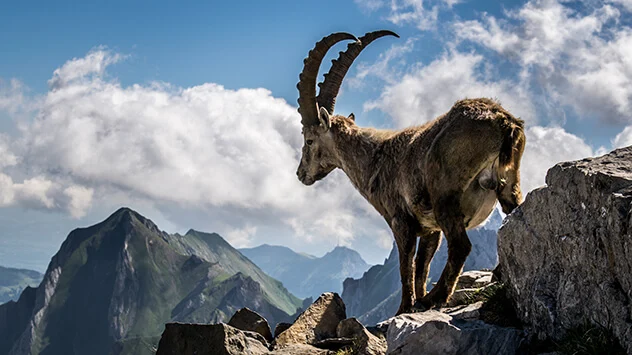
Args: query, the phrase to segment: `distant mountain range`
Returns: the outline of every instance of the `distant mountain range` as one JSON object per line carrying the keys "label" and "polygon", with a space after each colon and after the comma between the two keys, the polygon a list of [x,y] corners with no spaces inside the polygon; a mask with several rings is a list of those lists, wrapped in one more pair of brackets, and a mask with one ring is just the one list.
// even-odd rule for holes
{"label": "distant mountain range", "polygon": [[[345,303],[348,317],[356,317],[364,324],[372,325],[394,315],[398,308],[401,300],[401,285],[399,269],[398,252],[394,243],[393,248],[383,265],[373,266],[358,279],[349,278],[344,281],[342,296]],[[480,227],[467,231],[469,237],[472,244],[472,250],[465,263],[464,271],[486,269],[492,269],[498,264],[497,247],[497,232],[502,222],[502,216],[495,209],[486,224]],[[443,237],[441,245],[431,263],[429,278],[431,283],[438,280],[447,259],[447,243]]]}
{"label": "distant mountain range", "polygon": [[16,301],[24,289],[28,286],[36,286],[41,282],[43,275],[38,272],[33,270],[9,268],[0,266],[0,305],[11,300]]}
{"label": "distant mountain range", "polygon": [[265,244],[254,248],[239,249],[239,251],[251,260],[264,271],[271,276],[281,281],[286,288],[299,297],[303,298],[310,297],[315,299],[325,292],[342,292],[342,282],[349,277],[360,277],[370,266],[362,258],[358,252],[345,247],[337,247],[321,257],[317,257],[296,252],[286,247]]}
{"label": "distant mountain range", "polygon": [[231,246],[221,236],[191,230],[184,235],[173,235],[160,231],[154,223],[130,209],[122,208],[98,225],[72,231],[50,263],[41,284],[37,288],[27,287],[17,302],[11,301],[0,306],[0,354],[153,354],[165,322],[211,322],[226,321],[239,308],[248,307],[264,315],[273,326],[279,322],[293,320],[293,316],[302,305],[302,301]]}

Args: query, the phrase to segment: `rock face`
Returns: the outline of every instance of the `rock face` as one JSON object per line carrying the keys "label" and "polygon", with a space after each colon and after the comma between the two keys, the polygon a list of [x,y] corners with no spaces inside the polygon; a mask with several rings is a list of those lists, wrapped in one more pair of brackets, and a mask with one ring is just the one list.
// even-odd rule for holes
{"label": "rock face", "polygon": [[355,350],[354,354],[361,355],[380,355],[386,353],[386,343],[385,339],[376,336],[372,334],[355,318],[349,318],[340,322],[337,327],[337,336],[340,338],[349,338],[354,339]]}
{"label": "rock face", "polygon": [[432,310],[424,312],[411,314],[404,314],[385,321],[382,325],[388,327],[386,338],[388,345],[387,354],[409,355],[422,354],[469,354],[473,355],[502,354],[515,354],[523,342],[523,334],[520,330],[487,324],[479,320],[471,320],[473,311],[472,307],[465,307],[463,310],[448,314]]}
{"label": "rock face", "polygon": [[228,324],[229,325],[241,330],[248,331],[252,331],[257,333],[261,335],[268,341],[272,341],[273,339],[269,324],[268,324],[267,320],[257,313],[247,308],[242,308],[233,315],[230,320]]}
{"label": "rock face", "polygon": [[336,330],[339,323],[346,318],[345,306],[339,295],[335,293],[324,293],[309,307],[300,315],[293,325],[279,335],[275,340],[275,349],[279,349],[294,344],[313,344],[317,341],[329,338],[335,338],[337,334]]}
{"label": "rock face", "polygon": [[259,339],[252,335],[258,333],[244,332],[223,323],[210,325],[168,323],[165,327],[156,355],[239,355],[244,354],[257,355],[270,353],[267,348]]}
{"label": "rock face", "polygon": [[499,257],[502,268],[501,278],[509,284],[509,292],[516,306],[519,318],[530,326],[539,337],[561,338],[568,329],[590,323],[607,327],[620,341],[628,353],[632,353],[632,238],[631,234],[632,172],[632,147],[614,151],[601,157],[557,164],[547,172],[546,186],[529,193],[524,203],[507,218],[499,233]]}

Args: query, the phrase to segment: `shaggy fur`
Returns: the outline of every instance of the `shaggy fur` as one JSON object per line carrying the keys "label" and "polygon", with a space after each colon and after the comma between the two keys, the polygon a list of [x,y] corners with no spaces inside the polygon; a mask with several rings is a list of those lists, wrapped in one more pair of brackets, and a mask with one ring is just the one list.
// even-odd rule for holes
{"label": "shaggy fur", "polygon": [[[318,112],[319,125],[304,125],[303,132],[305,143],[297,175],[304,184],[309,185],[323,178],[336,168],[342,169],[357,189],[385,219],[392,230],[399,252],[402,287],[402,300],[397,314],[411,312],[414,308],[427,309],[444,304],[453,292],[458,277],[472,246],[465,231],[482,223],[490,214],[498,199],[504,212],[509,214],[521,201],[519,174],[520,161],[524,148],[523,121],[513,116],[492,100],[481,98],[458,101],[447,113],[426,124],[397,131],[358,127],[353,116],[332,115],[323,108]],[[430,262],[439,245],[442,230],[448,242],[448,260],[436,287],[426,294],[426,282]],[[421,238],[415,255],[417,237]]]}

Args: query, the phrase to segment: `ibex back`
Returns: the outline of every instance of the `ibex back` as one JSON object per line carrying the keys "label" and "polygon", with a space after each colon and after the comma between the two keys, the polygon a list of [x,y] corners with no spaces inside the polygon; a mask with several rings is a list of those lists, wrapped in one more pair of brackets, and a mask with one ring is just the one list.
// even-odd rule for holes
{"label": "ibex back", "polygon": [[[297,173],[299,180],[308,186],[326,176],[336,168],[342,169],[356,188],[382,215],[392,230],[399,252],[402,293],[402,300],[397,314],[412,311],[414,307],[423,310],[444,304],[452,294],[458,277],[472,247],[465,230],[481,224],[490,214],[498,199],[504,212],[509,213],[522,202],[519,177],[520,160],[524,149],[523,121],[511,115],[497,103],[489,99],[467,99],[459,101],[445,114],[426,124],[396,131],[357,127],[353,114],[347,117],[333,114],[335,100],[344,76],[352,63],[362,50],[375,39],[388,35],[398,36],[391,31],[378,31],[367,34],[359,39],[348,33],[333,33],[318,42],[305,60],[299,83],[299,111],[302,118],[304,142],[301,161]],[[448,244],[448,260],[439,280],[431,292],[425,293],[430,261],[439,247],[441,230],[445,234]],[[321,61],[331,46],[342,40],[354,40],[333,64],[320,87],[320,94],[316,96],[316,79]],[[417,237],[421,238],[415,255]]]}

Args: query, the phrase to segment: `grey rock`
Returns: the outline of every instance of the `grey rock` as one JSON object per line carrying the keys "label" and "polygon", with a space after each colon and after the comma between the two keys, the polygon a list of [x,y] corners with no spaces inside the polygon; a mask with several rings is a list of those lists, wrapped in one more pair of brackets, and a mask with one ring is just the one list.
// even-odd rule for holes
{"label": "grey rock", "polygon": [[354,338],[345,338],[339,337],[337,338],[329,338],[314,342],[313,346],[321,349],[334,350],[339,350],[345,347],[353,346]]}
{"label": "grey rock", "polygon": [[470,320],[474,320],[479,319],[480,315],[480,310],[483,305],[483,300],[475,303],[467,305],[460,306],[452,308],[443,309],[443,312],[449,315],[454,319]]}
{"label": "grey rock", "polygon": [[274,332],[274,338],[276,338],[284,331],[290,328],[292,324],[293,323],[289,323],[281,322],[276,325]]}
{"label": "grey rock", "polygon": [[487,285],[492,282],[492,271],[470,270],[472,271],[466,271],[461,274],[457,282],[456,289],[479,288]]}
{"label": "grey rock", "polygon": [[434,354],[438,355],[447,354],[479,354],[483,355],[492,354],[515,354],[523,341],[524,336],[522,331],[512,328],[506,328],[488,324],[478,320],[469,320],[457,319],[450,315],[437,311],[432,310],[426,312],[410,314],[403,314],[385,321],[388,327],[387,336],[387,354],[411,355],[416,354]]}
{"label": "grey rock", "polygon": [[263,336],[266,340],[271,342],[273,339],[269,324],[262,316],[255,312],[247,308],[242,308],[233,315],[228,323],[228,325],[232,326],[238,329],[245,331],[250,331],[255,332]]}
{"label": "grey rock", "polygon": [[547,186],[531,191],[523,204],[507,217],[499,233],[499,257],[502,268],[502,279],[510,285],[508,291],[516,306],[518,317],[532,328],[539,338],[551,337],[560,340],[568,329],[590,323],[606,327],[618,338],[628,353],[632,353],[632,277],[632,239],[630,234],[632,193],[632,147],[626,147],[600,157],[558,164],[548,171],[546,179]]}
{"label": "grey rock", "polygon": [[244,354],[253,355],[268,354],[269,350],[261,342],[261,340],[265,341],[262,336],[257,333],[251,332],[246,333],[238,329],[223,323],[211,325],[168,323],[161,337],[156,355],[233,355]]}
{"label": "grey rock", "polygon": [[334,293],[323,293],[311,306],[307,308],[289,328],[281,333],[275,340],[274,348],[279,349],[292,344],[306,344],[310,345],[320,340],[336,337],[336,329],[339,322],[346,318],[345,306],[338,294]]}
{"label": "grey rock", "polygon": [[293,344],[278,350],[270,351],[269,355],[333,355],[336,353],[331,351],[317,348],[313,346],[302,344]]}
{"label": "grey rock", "polygon": [[375,335],[370,332],[355,318],[349,318],[340,322],[337,327],[337,336],[343,338],[352,338],[354,341],[353,345],[354,354],[363,355],[381,355],[385,354],[387,346],[386,345],[386,339]]}

